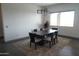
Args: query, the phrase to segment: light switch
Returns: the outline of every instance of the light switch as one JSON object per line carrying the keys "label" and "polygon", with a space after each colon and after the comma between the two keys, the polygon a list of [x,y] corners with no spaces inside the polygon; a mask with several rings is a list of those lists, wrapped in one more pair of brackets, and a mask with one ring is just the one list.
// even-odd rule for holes
{"label": "light switch", "polygon": [[8,25],[6,25],[6,28],[8,28]]}

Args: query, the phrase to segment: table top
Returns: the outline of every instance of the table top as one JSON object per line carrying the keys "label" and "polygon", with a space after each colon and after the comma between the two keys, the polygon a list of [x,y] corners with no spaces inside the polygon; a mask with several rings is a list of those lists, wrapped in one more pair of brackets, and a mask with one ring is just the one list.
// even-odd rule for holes
{"label": "table top", "polygon": [[31,32],[38,35],[44,35],[53,33],[59,31],[57,30],[50,29],[46,30],[34,32],[35,31]]}

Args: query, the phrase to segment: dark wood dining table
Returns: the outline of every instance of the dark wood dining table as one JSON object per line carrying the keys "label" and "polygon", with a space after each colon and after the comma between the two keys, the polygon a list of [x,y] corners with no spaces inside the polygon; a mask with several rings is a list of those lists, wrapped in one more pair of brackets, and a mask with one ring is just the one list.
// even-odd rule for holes
{"label": "dark wood dining table", "polygon": [[[35,35],[39,37],[43,40],[41,40],[41,45],[45,44],[44,43],[45,38],[44,40],[45,36],[50,36],[52,40],[52,36],[55,35],[57,36],[58,34],[58,30],[48,29],[49,30],[45,30],[39,31],[41,30],[37,31],[32,31],[32,33],[37,34]],[[56,36],[56,38],[57,38],[57,37]]]}

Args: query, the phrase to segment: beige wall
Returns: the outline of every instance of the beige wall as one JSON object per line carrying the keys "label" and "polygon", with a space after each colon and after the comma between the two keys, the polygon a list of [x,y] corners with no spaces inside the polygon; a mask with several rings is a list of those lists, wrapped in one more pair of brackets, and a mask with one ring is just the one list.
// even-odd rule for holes
{"label": "beige wall", "polygon": [[[59,27],[59,34],[62,35],[68,36],[75,37],[79,38],[79,3],[74,3],[76,4],[72,3],[68,4],[69,3],[65,4],[61,4],[53,5],[47,7],[49,11],[49,15],[51,12],[57,12],[68,11],[72,10],[70,11],[75,11],[75,13],[74,26],[72,27],[61,27],[63,26]],[[51,20],[49,19],[48,19],[49,21]]]}
{"label": "beige wall", "polygon": [[41,9],[40,8],[39,6],[36,6],[32,4],[29,4],[25,3],[27,4],[23,3],[16,3],[18,4],[14,3],[10,4],[6,3],[4,4],[2,4],[2,8],[3,20],[4,28],[3,26],[4,30],[5,41],[15,40],[16,39],[29,36],[29,32],[35,28],[38,28],[41,23],[41,14],[37,14],[37,9]]}

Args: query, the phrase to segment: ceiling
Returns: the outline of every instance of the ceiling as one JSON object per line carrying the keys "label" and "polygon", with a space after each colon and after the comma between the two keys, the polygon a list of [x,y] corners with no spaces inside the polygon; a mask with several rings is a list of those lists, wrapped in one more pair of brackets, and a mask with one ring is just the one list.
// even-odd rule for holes
{"label": "ceiling", "polygon": [[58,3],[34,3],[35,5],[40,6],[47,6],[56,4]]}

